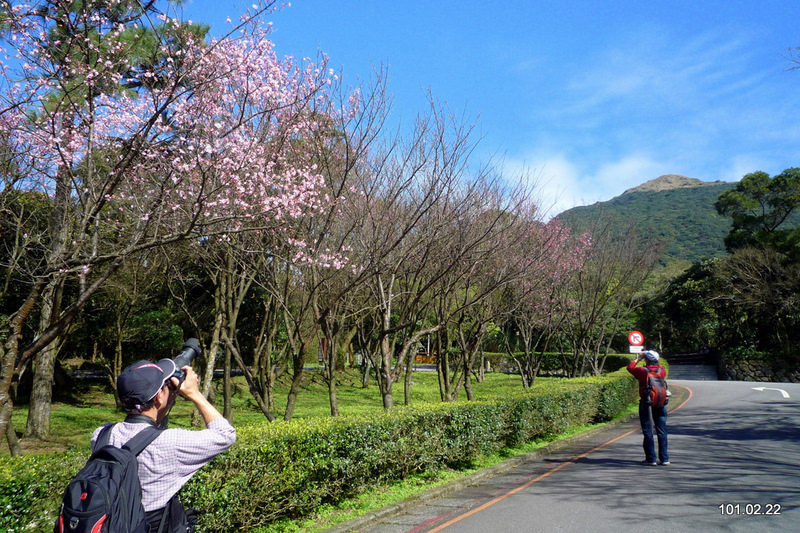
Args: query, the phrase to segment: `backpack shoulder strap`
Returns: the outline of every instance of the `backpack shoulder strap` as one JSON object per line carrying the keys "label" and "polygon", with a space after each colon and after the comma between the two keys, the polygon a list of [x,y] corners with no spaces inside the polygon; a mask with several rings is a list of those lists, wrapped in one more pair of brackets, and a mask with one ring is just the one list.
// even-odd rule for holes
{"label": "backpack shoulder strap", "polygon": [[115,424],[106,424],[101,430],[95,442],[94,450],[98,450],[105,446],[109,445],[110,441],[111,431]]}
{"label": "backpack shoulder strap", "polygon": [[135,455],[139,455],[147,446],[161,434],[163,430],[153,427],[147,427],[138,433],[122,446],[123,448],[128,450]]}

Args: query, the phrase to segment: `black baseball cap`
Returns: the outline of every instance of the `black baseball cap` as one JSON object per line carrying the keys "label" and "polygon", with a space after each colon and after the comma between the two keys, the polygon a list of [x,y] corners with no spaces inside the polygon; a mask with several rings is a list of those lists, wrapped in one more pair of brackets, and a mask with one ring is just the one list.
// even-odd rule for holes
{"label": "black baseball cap", "polygon": [[119,376],[117,382],[117,387],[121,401],[127,398],[135,400],[139,403],[143,404],[154,398],[169,379],[175,374],[176,366],[172,359],[163,359],[155,363],[144,360],[135,363],[127,367]]}

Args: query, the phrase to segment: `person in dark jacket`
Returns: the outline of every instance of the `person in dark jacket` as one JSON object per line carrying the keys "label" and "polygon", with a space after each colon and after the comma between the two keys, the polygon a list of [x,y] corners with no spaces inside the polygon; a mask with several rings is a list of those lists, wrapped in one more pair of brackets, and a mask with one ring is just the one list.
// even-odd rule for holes
{"label": "person in dark jacket", "polygon": [[[627,370],[639,381],[639,415],[643,436],[643,447],[645,454],[645,459],[642,464],[651,466],[662,465],[669,465],[667,423],[667,407],[652,407],[647,403],[646,396],[647,380],[649,372],[655,372],[665,380],[667,371],[658,363],[659,354],[652,350],[644,350],[627,366]],[[656,460],[655,441],[653,431],[654,426],[658,439],[658,464]],[[645,364],[640,367],[636,365],[644,359]]]}

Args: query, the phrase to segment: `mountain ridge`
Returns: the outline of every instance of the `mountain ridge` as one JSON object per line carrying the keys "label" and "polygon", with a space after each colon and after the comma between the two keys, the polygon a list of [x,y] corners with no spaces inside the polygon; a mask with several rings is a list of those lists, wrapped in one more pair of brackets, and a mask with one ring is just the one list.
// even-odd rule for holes
{"label": "mountain ridge", "polygon": [[712,182],[706,182],[695,178],[691,178],[678,174],[665,174],[651,180],[647,181],[640,185],[626,190],[620,196],[627,194],[638,192],[647,192],[668,190],[680,188],[687,188],[700,187],[718,184],[725,184],[726,182],[719,180]]}

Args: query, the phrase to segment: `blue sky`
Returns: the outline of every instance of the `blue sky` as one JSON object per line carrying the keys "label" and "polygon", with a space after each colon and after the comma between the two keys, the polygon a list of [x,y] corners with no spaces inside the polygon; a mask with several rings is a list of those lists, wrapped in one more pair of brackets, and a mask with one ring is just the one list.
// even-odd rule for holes
{"label": "blue sky", "polygon": [[[503,159],[505,170],[513,175],[527,172],[537,181],[544,207],[553,214],[574,206],[607,200],[662,174],[676,173],[707,181],[737,181],[745,174],[759,169],[772,174],[800,164],[800,74],[792,69],[790,48],[800,47],[800,3],[783,0],[673,1],[579,1],[497,0],[493,2],[436,0],[414,2],[354,0],[294,0],[290,6],[268,16],[274,25],[273,39],[279,55],[316,56],[318,49],[329,56],[331,67],[341,68],[348,79],[369,77],[373,64],[388,64],[396,116],[408,121],[426,105],[428,88],[453,111],[475,119],[480,136],[479,157]],[[214,34],[224,31],[226,17],[237,18],[241,4],[220,0],[188,0],[185,13],[195,20],[211,23]]]}

